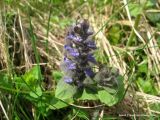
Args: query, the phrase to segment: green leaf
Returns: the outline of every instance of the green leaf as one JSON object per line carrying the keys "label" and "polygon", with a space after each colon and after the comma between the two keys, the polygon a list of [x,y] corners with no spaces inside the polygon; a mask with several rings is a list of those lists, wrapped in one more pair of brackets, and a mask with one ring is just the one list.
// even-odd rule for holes
{"label": "green leaf", "polygon": [[155,7],[157,2],[156,0],[147,0],[147,2],[145,6],[146,9],[149,8]]}
{"label": "green leaf", "polygon": [[125,88],[124,90],[123,78],[120,74],[117,78],[118,86],[117,92],[114,94],[113,93],[113,89],[111,92],[111,89],[107,90],[108,89],[103,89],[98,91],[98,96],[101,102],[102,102],[109,106],[112,106],[118,103],[122,98],[124,94]]}
{"label": "green leaf", "polygon": [[117,77],[118,83],[118,90],[116,96],[118,100],[119,103],[122,99],[125,91],[123,80],[124,80],[124,77],[120,75]]}
{"label": "green leaf", "polygon": [[38,98],[39,97],[36,93],[32,92],[30,92],[29,95],[34,98]]}
{"label": "green leaf", "polygon": [[40,86],[37,86],[35,90],[36,91],[32,91],[30,92],[30,96],[34,98],[38,98],[38,97],[42,96],[42,90]]}
{"label": "green leaf", "polygon": [[141,73],[147,73],[148,69],[147,63],[142,63],[144,64],[140,64],[138,67],[138,71]]}
{"label": "green leaf", "polygon": [[131,16],[134,16],[135,17],[141,13],[143,9],[142,6],[143,5],[137,4],[129,4],[129,9]]}
{"label": "green leaf", "polygon": [[52,75],[54,79],[54,80],[58,82],[62,77],[63,76],[62,72],[58,71],[54,71],[53,70]]}
{"label": "green leaf", "polygon": [[107,91],[111,94],[116,94],[117,92],[117,90],[113,88],[105,87],[102,88]]}
{"label": "green leaf", "polygon": [[54,109],[52,110],[63,108],[68,106],[69,104],[67,103],[72,103],[74,101],[70,101],[64,102],[55,97],[52,97],[52,99],[49,103],[49,109]]}
{"label": "green leaf", "polygon": [[121,38],[121,33],[120,26],[118,25],[114,25],[109,31],[108,36],[111,41],[111,42],[113,45],[118,44]]}
{"label": "green leaf", "polygon": [[115,100],[114,96],[110,94],[110,93],[105,90],[101,90],[99,91],[98,92],[98,96],[101,102],[102,102],[109,106],[113,106],[116,102],[119,102]]}
{"label": "green leaf", "polygon": [[73,109],[73,115],[75,115],[80,118],[84,120],[89,120],[89,115],[87,111],[88,110],[82,109],[75,109],[77,108]]}
{"label": "green leaf", "polygon": [[75,86],[70,85],[66,83],[65,83],[63,79],[62,79],[58,82],[55,93],[55,97],[56,97],[62,100],[71,99],[73,99],[74,94],[76,93],[77,87]]}
{"label": "green leaf", "polygon": [[34,86],[36,85],[38,80],[39,80],[39,70],[38,66],[33,67],[30,71],[29,71],[25,73],[22,77],[25,82],[29,85]]}
{"label": "green leaf", "polygon": [[150,22],[154,25],[157,25],[155,24],[159,23],[160,19],[160,13],[146,13],[146,17],[148,18],[149,22]]}
{"label": "green leaf", "polygon": [[18,77],[17,75],[14,75],[14,80],[16,84],[15,83],[16,89],[20,89],[27,90],[30,88],[26,85],[26,82],[25,84],[22,78],[23,77]]}
{"label": "green leaf", "polygon": [[[14,75],[14,80],[16,84],[16,88],[19,89],[27,90],[36,89],[36,91],[40,88],[37,88],[37,85],[39,81],[39,70],[38,66],[36,66],[34,67],[28,71],[23,75],[20,76]],[[31,96],[35,97],[38,95],[34,95],[36,94],[31,92],[31,94],[30,92]]]}
{"label": "green leaf", "polygon": [[92,90],[88,88],[89,89],[85,88],[84,89],[82,95],[79,99],[82,100],[97,100],[98,99],[97,95],[96,90]]}
{"label": "green leaf", "polygon": [[152,79],[142,80],[144,79],[139,77],[137,81],[137,83],[139,86],[139,88],[140,86],[142,90],[146,93],[156,95],[158,94],[158,90],[157,92],[156,87],[153,83],[153,80]]}
{"label": "green leaf", "polygon": [[8,88],[12,88],[12,82],[11,81],[6,73],[0,73],[0,86]]}

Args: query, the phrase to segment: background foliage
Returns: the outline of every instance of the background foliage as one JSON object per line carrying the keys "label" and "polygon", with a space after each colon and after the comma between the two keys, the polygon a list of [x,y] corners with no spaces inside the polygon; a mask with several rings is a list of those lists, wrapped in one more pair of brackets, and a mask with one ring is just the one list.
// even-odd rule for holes
{"label": "background foliage", "polygon": [[[50,119],[61,120],[76,120],[83,119],[87,120],[114,119],[159,119],[160,113],[160,46],[160,0],[122,0],[118,1],[114,0],[64,0],[2,0],[0,3],[0,119],[27,120],[44,120]],[[106,66],[118,69],[120,74],[116,79],[120,88],[103,88],[99,86],[80,90],[74,86],[71,86],[63,82],[63,74],[59,68],[60,63],[63,56],[63,52],[64,38],[69,26],[78,19],[88,19],[95,32],[95,38],[98,49],[95,53],[96,60],[101,63],[106,64]],[[112,72],[111,68],[108,72]]]}

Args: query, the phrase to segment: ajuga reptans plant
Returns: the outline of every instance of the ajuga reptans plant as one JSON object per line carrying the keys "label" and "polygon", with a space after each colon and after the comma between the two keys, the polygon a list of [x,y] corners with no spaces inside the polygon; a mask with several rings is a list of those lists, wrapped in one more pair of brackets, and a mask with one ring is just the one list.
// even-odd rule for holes
{"label": "ajuga reptans plant", "polygon": [[93,32],[87,20],[83,20],[83,21],[77,23],[71,26],[68,31],[67,35],[65,39],[64,52],[64,57],[61,67],[65,74],[64,79],[65,82],[69,84],[73,84],[79,86],[83,86],[83,82],[87,76],[88,77],[92,78],[95,76],[95,72],[93,70],[93,65],[97,64],[95,59],[93,55],[94,50],[96,49],[96,45],[94,40],[93,39]]}

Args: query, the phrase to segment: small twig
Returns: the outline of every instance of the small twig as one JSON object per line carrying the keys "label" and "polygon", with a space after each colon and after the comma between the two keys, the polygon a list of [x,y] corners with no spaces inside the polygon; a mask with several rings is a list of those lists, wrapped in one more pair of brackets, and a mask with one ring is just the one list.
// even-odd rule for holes
{"label": "small twig", "polygon": [[91,107],[81,106],[73,104],[68,104],[70,105],[78,108],[89,109],[93,108],[97,108],[105,106],[105,104],[103,104]]}

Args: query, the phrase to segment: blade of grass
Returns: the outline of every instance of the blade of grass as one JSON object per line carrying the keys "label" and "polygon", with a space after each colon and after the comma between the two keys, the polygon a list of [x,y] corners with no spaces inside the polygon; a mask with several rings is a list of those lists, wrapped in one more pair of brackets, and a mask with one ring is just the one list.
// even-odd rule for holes
{"label": "blade of grass", "polygon": [[[36,42],[37,40],[35,35],[34,35],[32,23],[31,18],[32,17],[28,14],[30,25],[30,28],[31,40],[32,47],[35,55],[36,62],[38,67],[39,78],[40,82],[42,80],[42,76],[40,66],[40,59],[36,46]],[[28,13],[29,13],[30,8],[29,10],[28,8]]]}
{"label": "blade of grass", "polygon": [[51,5],[52,1],[50,0],[49,3],[49,7],[50,7],[48,20],[47,27],[46,40],[45,44],[46,52],[47,54],[48,52],[48,40],[50,27],[50,23],[52,10],[52,5],[51,7],[52,3]]}

